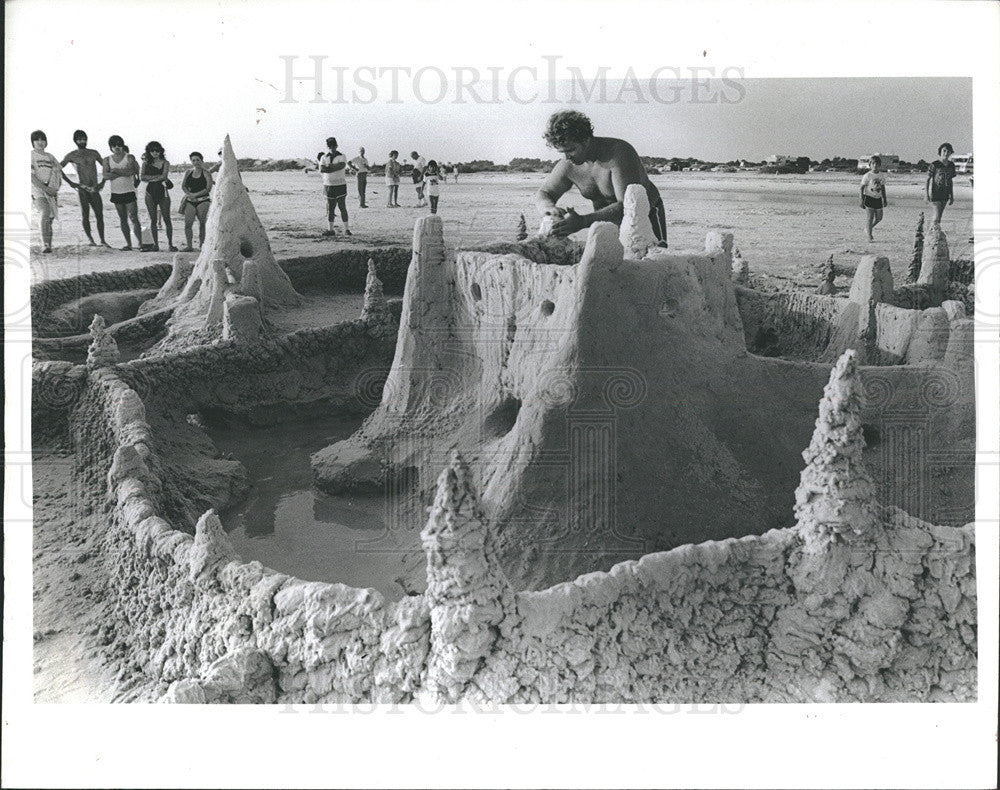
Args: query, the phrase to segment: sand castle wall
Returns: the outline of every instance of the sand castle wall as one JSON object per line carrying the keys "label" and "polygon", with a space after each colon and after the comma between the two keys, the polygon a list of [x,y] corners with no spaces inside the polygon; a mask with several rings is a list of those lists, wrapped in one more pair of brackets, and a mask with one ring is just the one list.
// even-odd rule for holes
{"label": "sand castle wall", "polygon": [[796,529],[684,547],[652,555],[537,592],[513,592],[506,586],[472,496],[457,496],[446,487],[424,533],[431,570],[427,594],[388,604],[376,591],[303,581],[238,559],[211,513],[201,519],[194,535],[174,529],[162,518],[159,498],[166,481],[155,478],[157,438],[150,432],[142,400],[109,369],[92,372],[73,411],[73,429],[92,492],[107,499],[108,529],[102,544],[111,598],[103,637],[111,653],[128,671],[144,677],[146,692],[174,702],[408,702],[420,698],[505,702],[942,701],[976,698],[976,600],[973,527],[933,527],[890,507],[880,512],[880,528],[853,542],[810,553]]}

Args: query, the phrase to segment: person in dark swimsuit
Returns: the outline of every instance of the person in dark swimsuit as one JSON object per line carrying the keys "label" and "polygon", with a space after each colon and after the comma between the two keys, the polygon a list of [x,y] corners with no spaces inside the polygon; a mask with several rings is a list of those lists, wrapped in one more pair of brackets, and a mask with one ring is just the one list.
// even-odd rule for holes
{"label": "person in dark swimsuit", "polygon": [[145,202],[151,220],[150,229],[153,237],[154,249],[159,252],[157,211],[161,211],[167,237],[169,251],[178,251],[171,240],[173,231],[170,213],[169,178],[169,163],[165,160],[163,146],[158,141],[150,141],[145,148],[146,156],[140,172],[140,179],[146,183]]}
{"label": "person in dark swimsuit", "polygon": [[203,166],[203,155],[196,151],[190,154],[192,169],[186,173],[182,182],[182,189],[184,193],[182,203],[185,220],[186,251],[193,251],[193,226],[196,216],[199,222],[199,244],[204,245],[206,224],[210,202],[210,194],[212,186],[212,178],[210,174]]}

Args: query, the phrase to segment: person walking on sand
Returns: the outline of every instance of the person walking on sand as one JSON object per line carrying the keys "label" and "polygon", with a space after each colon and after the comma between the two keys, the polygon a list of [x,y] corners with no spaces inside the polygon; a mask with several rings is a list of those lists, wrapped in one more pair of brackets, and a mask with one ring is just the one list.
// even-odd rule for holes
{"label": "person walking on sand", "polygon": [[93,207],[95,221],[101,246],[111,246],[106,242],[103,209],[103,203],[100,192],[105,182],[103,177],[98,181],[97,164],[102,160],[98,151],[87,148],[88,136],[84,130],[75,130],[73,140],[78,148],[66,154],[61,163],[63,169],[68,164],[74,164],[78,182],[75,182],[64,173],[63,178],[71,187],[77,190],[81,213],[83,228],[91,246],[97,246],[91,233],[90,212]]}
{"label": "person walking on sand", "polygon": [[873,155],[870,159],[870,168],[862,177],[860,187],[861,208],[866,209],[866,229],[868,241],[873,242],[873,228],[883,220],[883,208],[888,205],[885,183],[886,178],[885,173],[881,172],[881,158]]}
{"label": "person walking on sand", "polygon": [[335,221],[337,207],[339,208],[344,227],[344,231],[347,236],[351,235],[346,204],[347,187],[346,180],[346,171],[347,161],[345,156],[338,150],[336,138],[332,137],[326,139],[328,151],[320,158],[319,162],[327,203],[328,228],[322,235],[327,236],[336,236]]}
{"label": "person walking on sand", "polygon": [[925,186],[926,199],[934,205],[934,211],[933,224],[939,226],[946,206],[954,203],[953,182],[956,172],[956,166],[950,159],[954,151],[953,146],[947,142],[939,145],[938,153],[939,159],[934,161],[929,167],[927,180]]}
{"label": "person walking on sand", "polygon": [[429,160],[424,174],[426,186],[426,193],[430,202],[430,210],[432,214],[436,214],[438,205],[439,195],[439,183],[443,177],[435,160]]}
{"label": "person walking on sand", "polygon": [[121,248],[124,252],[133,249],[129,225],[130,221],[135,233],[137,242],[141,247],[142,237],[138,213],[136,189],[140,171],[138,163],[133,155],[129,153],[121,136],[112,134],[108,142],[112,154],[102,160],[103,179],[110,182],[111,201],[115,206],[120,221],[120,225],[126,244]]}
{"label": "person walking on sand", "polygon": [[159,252],[158,231],[158,213],[162,214],[162,218],[167,237],[169,251],[177,251],[172,240],[173,229],[170,214],[170,198],[168,190],[172,187],[169,177],[169,163],[164,157],[164,149],[158,141],[151,141],[146,145],[144,163],[140,172],[140,179],[146,183],[145,202],[151,221],[150,227],[153,238],[154,250]]}
{"label": "person walking on sand", "polygon": [[52,253],[52,223],[58,215],[58,204],[57,197],[62,178],[61,166],[56,158],[44,149],[47,147],[47,136],[40,130],[36,130],[29,135],[32,146],[30,165],[32,201],[41,216],[41,232],[43,244],[43,253]]}
{"label": "person walking on sand", "polygon": [[[650,181],[635,149],[627,142],[618,138],[595,137],[590,119],[584,114],[574,110],[555,112],[549,119],[544,137],[549,146],[564,154],[566,158],[557,163],[536,195],[536,206],[540,214],[554,217],[553,235],[566,236],[600,221],[608,221],[620,225],[623,217],[625,191],[629,185],[638,184],[645,188],[651,206],[649,216],[656,239],[666,248],[666,226],[664,206],[658,190]],[[574,184],[593,205],[594,213],[581,215],[571,208],[567,210],[555,204]]]}
{"label": "person walking on sand", "polygon": [[182,190],[184,194],[180,202],[179,211],[184,215],[186,244],[184,251],[189,252],[193,251],[193,225],[196,217],[199,223],[199,245],[203,246],[206,233],[206,223],[211,199],[210,195],[213,183],[212,176],[204,166],[203,154],[195,150],[188,156],[193,167],[186,172],[182,180]]}
{"label": "person walking on sand", "polygon": [[356,171],[357,186],[360,208],[367,208],[366,201],[366,196],[367,178],[370,168],[369,163],[365,155],[365,147],[360,147],[358,156],[351,160],[350,164]]}
{"label": "person walking on sand", "polygon": [[415,207],[422,207],[427,205],[424,195],[424,171],[426,168],[426,159],[413,150],[411,157],[414,161],[412,173],[412,178],[417,196],[418,201]]}
{"label": "person walking on sand", "polygon": [[402,167],[398,161],[399,152],[393,149],[389,154],[389,158],[385,166],[385,183],[388,188],[388,194],[386,207],[400,207],[398,200],[398,193],[400,182],[400,174]]}

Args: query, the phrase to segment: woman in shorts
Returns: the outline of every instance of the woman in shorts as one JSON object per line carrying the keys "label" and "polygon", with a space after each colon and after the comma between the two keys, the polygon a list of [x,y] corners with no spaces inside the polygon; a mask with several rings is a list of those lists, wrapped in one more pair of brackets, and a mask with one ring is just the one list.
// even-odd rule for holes
{"label": "woman in shorts", "polygon": [[122,137],[113,134],[109,139],[108,143],[112,153],[102,161],[104,179],[110,183],[110,199],[115,206],[126,243],[122,250],[133,250],[129,224],[131,222],[137,241],[141,245],[142,238],[138,212],[136,186],[140,171],[139,165],[134,156],[129,153]]}
{"label": "woman in shorts", "polygon": [[398,200],[398,193],[400,182],[400,172],[402,168],[398,161],[398,151],[394,150],[389,152],[389,159],[385,166],[385,183],[388,188],[387,207],[400,207]]}
{"label": "woman in shorts", "polygon": [[926,199],[934,206],[933,224],[940,225],[941,219],[946,206],[953,204],[953,181],[956,171],[955,163],[949,160],[955,150],[950,143],[943,143],[938,150],[939,159],[930,165],[925,186]]}
{"label": "woman in shorts", "polygon": [[165,159],[163,146],[158,141],[152,141],[147,144],[144,158],[140,173],[141,180],[147,184],[145,194],[145,204],[151,220],[150,226],[155,250],[159,252],[158,231],[158,211],[161,213],[167,237],[169,251],[178,251],[171,240],[173,231],[170,215],[170,198],[168,190],[172,185],[169,180],[169,163]]}
{"label": "woman in shorts", "polygon": [[181,209],[185,219],[185,226],[186,246],[183,250],[189,252],[193,250],[193,224],[197,217],[199,224],[199,241],[200,247],[204,245],[206,224],[210,203],[210,194],[213,182],[210,174],[204,167],[204,161],[201,153],[196,151],[189,154],[192,167],[185,175],[182,181],[182,189],[184,193],[181,203]]}

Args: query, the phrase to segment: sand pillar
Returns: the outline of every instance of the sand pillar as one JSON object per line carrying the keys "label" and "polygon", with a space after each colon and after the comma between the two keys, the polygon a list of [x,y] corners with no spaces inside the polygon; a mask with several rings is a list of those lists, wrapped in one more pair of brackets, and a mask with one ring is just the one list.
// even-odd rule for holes
{"label": "sand pillar", "polygon": [[819,414],[810,446],[802,453],[806,463],[795,495],[797,526],[808,551],[821,551],[831,544],[848,541],[871,531],[877,523],[877,511],[873,482],[862,461],[862,452],[865,445],[862,433],[861,408],[862,388],[854,349],[848,349],[834,366],[819,407]]}
{"label": "sand pillar", "polygon": [[496,638],[496,627],[513,608],[513,594],[487,541],[487,525],[477,496],[471,485],[469,470],[456,452],[439,477],[436,497],[421,537],[427,558],[427,590],[425,594],[431,609],[430,652],[427,661],[423,686],[436,700],[454,703],[462,696],[466,686],[491,652]]}
{"label": "sand pillar", "polygon": [[116,364],[120,359],[120,352],[116,342],[111,334],[107,331],[105,321],[101,315],[95,314],[90,327],[90,333],[92,340],[88,350],[86,365],[89,371]]}
{"label": "sand pillar", "polygon": [[374,261],[369,258],[363,305],[361,316],[362,320],[380,324],[390,323],[391,319],[387,301],[384,295],[383,284],[377,276]]}
{"label": "sand pillar", "polygon": [[223,319],[225,295],[230,288],[225,260],[217,259],[212,262],[212,274],[211,295],[205,322],[206,327],[220,324]]}
{"label": "sand pillar", "polygon": [[623,216],[619,233],[619,240],[630,259],[642,259],[650,249],[658,245],[649,216],[650,206],[647,193],[644,187],[638,184],[630,184],[626,189],[623,204]]}
{"label": "sand pillar", "polygon": [[950,331],[950,322],[944,308],[930,308],[922,311],[916,330],[911,339],[907,352],[907,364],[923,364],[936,362],[943,359],[948,343]]}
{"label": "sand pillar", "polygon": [[939,226],[932,224],[924,244],[922,261],[919,278],[916,283],[929,285],[936,294],[943,295],[947,292],[950,266],[950,255],[946,236]]}
{"label": "sand pillar", "polygon": [[252,297],[263,304],[263,291],[260,276],[259,266],[253,259],[247,259],[243,261],[240,281],[236,291],[239,295]]}
{"label": "sand pillar", "polygon": [[252,297],[231,293],[225,297],[223,308],[223,320],[222,339],[240,342],[257,342],[263,335],[263,325],[260,306],[260,302]]}

